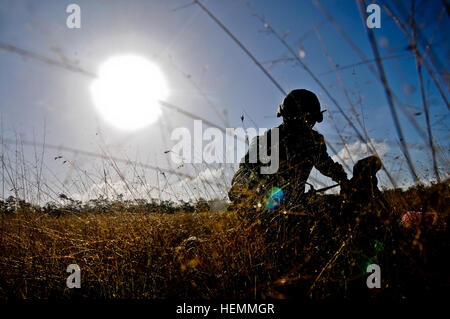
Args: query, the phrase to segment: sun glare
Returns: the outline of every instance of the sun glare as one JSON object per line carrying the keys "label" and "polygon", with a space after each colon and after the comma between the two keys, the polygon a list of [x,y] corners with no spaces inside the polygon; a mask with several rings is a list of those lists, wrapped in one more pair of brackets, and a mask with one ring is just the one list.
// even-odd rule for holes
{"label": "sun glare", "polygon": [[98,77],[91,86],[91,91],[94,103],[99,112],[105,121],[120,129],[127,130],[136,130],[146,126],[156,121],[162,113],[160,105],[158,101],[165,99],[168,90],[164,76],[158,67],[144,58],[133,55],[125,55],[110,58],[101,65],[99,70]]}

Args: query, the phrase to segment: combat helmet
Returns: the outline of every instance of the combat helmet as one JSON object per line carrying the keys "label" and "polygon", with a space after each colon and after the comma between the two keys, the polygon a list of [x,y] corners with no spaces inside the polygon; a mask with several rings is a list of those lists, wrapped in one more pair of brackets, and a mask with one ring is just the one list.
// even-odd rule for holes
{"label": "combat helmet", "polygon": [[326,112],[320,110],[320,103],[316,95],[312,92],[308,90],[304,89],[295,89],[288,93],[279,107],[277,113],[277,117],[282,117],[286,120],[294,119],[299,117],[308,116],[312,119],[319,123],[323,121],[323,112]]}

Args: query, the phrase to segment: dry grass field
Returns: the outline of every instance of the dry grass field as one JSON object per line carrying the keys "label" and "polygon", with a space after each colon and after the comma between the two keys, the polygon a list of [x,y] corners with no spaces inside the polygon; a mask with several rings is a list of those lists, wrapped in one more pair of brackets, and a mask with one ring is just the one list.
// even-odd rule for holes
{"label": "dry grass field", "polygon": [[[319,211],[314,216],[307,214],[286,214],[289,225],[300,225],[285,231],[283,242],[268,243],[265,239],[266,231],[258,220],[252,223],[242,222],[234,211],[205,212],[158,212],[141,203],[137,204],[112,202],[99,208],[91,205],[78,208],[42,208],[13,201],[2,202],[0,237],[0,298],[7,299],[131,298],[135,299],[186,298],[289,298],[301,296],[317,299],[329,298],[406,299],[426,294],[436,294],[449,288],[448,271],[442,263],[448,253],[448,238],[449,188],[447,183],[428,187],[416,187],[406,191],[388,191],[383,193],[393,209],[387,227],[377,231],[381,239],[373,241],[378,236],[364,223],[365,217],[354,215],[346,228],[340,227],[332,216],[339,212]],[[372,262],[380,264],[382,271],[382,288],[371,290],[364,287],[367,275],[360,261],[366,264]],[[408,210],[422,210],[424,206],[435,214],[431,221],[420,220],[406,228],[400,224],[402,214]],[[83,281],[81,289],[67,289],[66,284],[68,264],[79,264]],[[368,253],[364,245],[368,237],[375,243],[375,253]],[[282,232],[284,223],[276,231]]]}

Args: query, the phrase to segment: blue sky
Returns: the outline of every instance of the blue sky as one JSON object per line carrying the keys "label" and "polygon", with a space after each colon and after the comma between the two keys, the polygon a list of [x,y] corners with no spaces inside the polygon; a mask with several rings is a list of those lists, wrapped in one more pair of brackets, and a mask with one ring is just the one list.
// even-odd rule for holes
{"label": "blue sky", "polygon": [[[166,76],[170,92],[168,101],[190,112],[220,124],[215,113],[192,83],[196,83],[222,112],[226,112],[229,127],[241,127],[241,115],[245,113],[244,125],[271,128],[281,123],[274,115],[283,95],[233,41],[196,4],[174,10],[190,1],[130,1],[118,0],[72,1],[81,7],[82,29],[68,29],[65,24],[68,1],[18,1],[0,0],[0,41],[57,60],[63,57],[83,68],[95,73],[101,63],[111,56],[129,53],[140,55],[156,63]],[[171,148],[170,131],[178,126],[192,128],[193,120],[168,110],[158,122],[135,132],[123,132],[105,123],[95,110],[89,90],[91,78],[0,49],[0,110],[3,125],[2,136],[13,140],[19,134],[26,140],[44,141],[49,144],[58,145],[99,153],[106,149],[112,156],[127,157],[167,169],[170,165],[164,151]],[[352,119],[356,120],[337,78],[330,63],[318,38],[321,37],[334,63],[342,67],[358,63],[362,60],[311,1],[247,1],[229,1],[210,0],[202,2],[262,63],[292,56],[253,14],[263,17],[297,52],[304,51],[302,60],[317,76]],[[383,88],[364,63],[338,71],[350,98],[356,106],[358,115],[364,123],[369,135],[382,153],[385,164],[401,185],[411,183],[411,177],[400,149]],[[383,61],[390,87],[412,117],[426,131],[414,55],[407,49],[408,41],[386,12],[381,11],[382,27],[374,30],[381,56],[402,56]],[[336,126],[357,159],[368,154],[357,141],[355,134],[316,82],[297,63],[286,61],[263,64],[286,91],[296,88],[307,88],[317,93],[323,106],[329,109],[324,121],[316,127],[343,157],[346,153],[336,131]],[[448,13],[442,13],[441,1],[417,1],[418,23],[426,43],[431,40],[433,53],[440,60],[441,72],[448,72],[448,40],[443,30],[449,29]],[[374,57],[358,7],[354,1],[320,0],[322,5],[369,60]],[[435,142],[442,147],[441,158],[438,162],[442,176],[448,176],[448,110],[425,69],[424,80]],[[433,178],[430,153],[423,140],[396,103],[406,140],[411,146],[411,156],[421,178],[426,181]],[[77,161],[77,166],[97,171],[100,164],[91,158],[56,150],[47,150],[45,156],[49,172],[72,179],[73,171],[52,158],[64,153],[65,158]],[[388,1],[389,5],[404,19],[408,13],[400,8],[409,8],[410,1]],[[28,147],[23,152],[32,159],[34,150]],[[448,83],[440,82],[448,97]],[[381,173],[382,184],[389,187],[386,177]],[[186,167],[179,170],[198,175]]]}

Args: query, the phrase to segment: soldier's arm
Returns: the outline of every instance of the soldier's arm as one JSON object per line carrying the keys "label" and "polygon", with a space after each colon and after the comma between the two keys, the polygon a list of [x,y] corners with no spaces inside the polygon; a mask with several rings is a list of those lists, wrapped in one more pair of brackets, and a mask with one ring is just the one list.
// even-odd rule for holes
{"label": "soldier's arm", "polygon": [[340,163],[334,162],[327,152],[326,144],[324,138],[321,134],[317,133],[317,141],[319,149],[319,153],[316,159],[315,167],[323,174],[331,178],[335,181],[339,183],[348,181],[347,175],[344,169]]}

